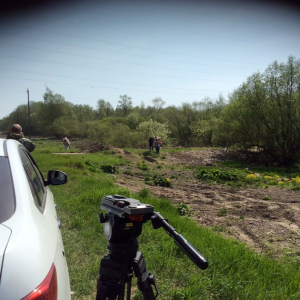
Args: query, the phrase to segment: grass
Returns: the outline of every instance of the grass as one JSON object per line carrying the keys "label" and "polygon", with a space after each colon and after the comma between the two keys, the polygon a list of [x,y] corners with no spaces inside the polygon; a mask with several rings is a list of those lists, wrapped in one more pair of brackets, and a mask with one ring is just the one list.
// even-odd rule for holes
{"label": "grass", "polygon": [[[160,292],[158,299],[239,299],[300,299],[300,283],[299,260],[284,259],[280,260],[273,260],[250,250],[243,244],[231,239],[225,239],[216,231],[212,231],[199,226],[191,219],[185,216],[181,216],[176,206],[166,199],[159,199],[152,197],[146,188],[135,194],[114,184],[114,175],[105,173],[100,169],[90,167],[86,162],[92,163],[98,166],[105,164],[117,166],[124,164],[123,159],[112,154],[99,153],[71,155],[57,155],[51,153],[64,152],[62,145],[53,141],[37,141],[37,149],[32,154],[44,174],[51,169],[58,169],[68,173],[68,183],[63,186],[51,187],[57,206],[57,211],[62,224],[62,231],[68,264],[74,300],[82,300],[95,299],[97,281],[100,261],[107,252],[107,242],[102,232],[102,224],[99,223],[98,214],[101,210],[100,206],[102,197],[106,195],[121,194],[125,196],[138,199],[143,203],[153,204],[155,210],[168,219],[170,224],[199,250],[209,262],[209,267],[204,271],[197,268],[179,248],[168,234],[162,228],[154,229],[150,221],[143,225],[143,232],[139,238],[140,248],[145,258],[148,271],[154,275]],[[142,299],[140,293],[136,292],[132,299]],[[135,277],[132,286],[136,287]]]}

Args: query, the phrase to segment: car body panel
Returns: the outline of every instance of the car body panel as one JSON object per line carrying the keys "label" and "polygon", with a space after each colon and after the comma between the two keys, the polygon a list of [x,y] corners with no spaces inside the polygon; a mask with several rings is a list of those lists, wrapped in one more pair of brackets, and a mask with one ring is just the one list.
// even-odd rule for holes
{"label": "car body panel", "polygon": [[6,227],[1,224],[0,225],[0,279],[1,277],[2,267],[2,263],[4,258],[4,254],[10,237],[11,235],[11,231],[10,229]]}
{"label": "car body panel", "polygon": [[7,220],[14,214],[16,207],[14,191],[14,187],[13,186],[11,173],[10,168],[9,161],[8,157],[0,156],[0,195],[0,224],[6,221]]}
{"label": "car body panel", "polygon": [[[58,299],[62,300],[71,299],[69,277],[64,249],[52,192],[45,185],[45,205],[42,212],[35,204],[30,187],[27,183],[28,181],[26,173],[19,155],[19,147],[24,147],[19,143],[8,139],[7,144],[7,152],[10,159],[10,164],[14,187],[16,202],[16,210],[12,217],[1,224],[12,231],[5,252],[2,268],[0,286],[0,299],[13,300],[21,299],[38,287],[47,275],[53,263],[56,268],[58,279]],[[3,245],[0,245],[3,249],[5,241],[3,241]]]}

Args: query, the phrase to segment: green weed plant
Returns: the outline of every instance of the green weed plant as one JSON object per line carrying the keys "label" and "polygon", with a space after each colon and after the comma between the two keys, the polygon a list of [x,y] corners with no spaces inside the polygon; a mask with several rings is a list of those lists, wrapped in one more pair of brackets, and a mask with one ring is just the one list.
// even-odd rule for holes
{"label": "green weed plant", "polygon": [[138,162],[137,165],[138,168],[144,171],[150,170],[149,169],[149,168],[146,162],[144,161],[140,162]]}
{"label": "green weed plant", "polygon": [[176,205],[177,213],[178,211],[179,215],[184,216],[190,216],[191,214],[189,206],[186,203],[180,202]]}
{"label": "green weed plant", "polygon": [[171,180],[169,178],[165,178],[160,176],[156,176],[158,177],[155,177],[153,181],[154,185],[165,187],[171,187]]}

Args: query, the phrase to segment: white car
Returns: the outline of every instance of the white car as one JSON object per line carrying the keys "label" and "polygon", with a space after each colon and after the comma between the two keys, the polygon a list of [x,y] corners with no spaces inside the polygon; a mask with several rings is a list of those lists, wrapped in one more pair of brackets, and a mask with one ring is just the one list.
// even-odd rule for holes
{"label": "white car", "polygon": [[57,216],[53,195],[47,185],[59,185],[67,182],[67,175],[60,171],[49,171],[47,180],[44,179],[35,162],[29,153],[20,142],[10,139],[0,139],[0,300],[39,300],[43,299],[52,300],[66,300],[71,299],[69,276],[60,228],[60,222]]}

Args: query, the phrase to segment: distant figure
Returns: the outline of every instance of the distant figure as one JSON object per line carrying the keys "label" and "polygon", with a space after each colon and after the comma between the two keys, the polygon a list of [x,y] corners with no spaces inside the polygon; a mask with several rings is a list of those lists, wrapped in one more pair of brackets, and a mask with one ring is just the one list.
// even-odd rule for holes
{"label": "distant figure", "polygon": [[66,137],[63,138],[63,143],[66,151],[67,150],[70,148],[70,142],[68,138]]}
{"label": "distant figure", "polygon": [[160,143],[158,138],[155,139],[155,144],[156,154],[159,155],[160,149]]}
{"label": "distant figure", "polygon": [[158,139],[158,141],[160,145],[161,148],[162,146],[162,140],[159,136]]}
{"label": "distant figure", "polygon": [[36,145],[29,139],[24,137],[24,133],[22,131],[22,127],[18,124],[13,124],[8,135],[7,134],[7,139],[13,139],[19,141],[29,152],[33,152],[36,147]]}
{"label": "distant figure", "polygon": [[149,140],[149,149],[151,151],[149,152],[154,151],[153,146],[154,142],[154,138],[152,137],[150,137]]}

